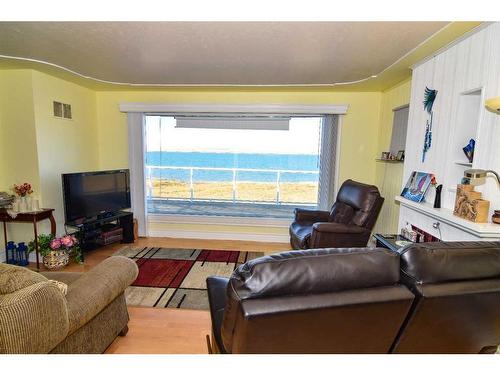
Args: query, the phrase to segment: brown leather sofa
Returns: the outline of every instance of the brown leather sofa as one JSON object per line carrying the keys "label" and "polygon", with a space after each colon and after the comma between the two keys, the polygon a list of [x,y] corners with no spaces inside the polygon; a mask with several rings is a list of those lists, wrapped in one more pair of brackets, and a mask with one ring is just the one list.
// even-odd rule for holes
{"label": "brown leather sofa", "polygon": [[342,247],[362,247],[366,246],[384,200],[381,196],[377,187],[350,180],[346,180],[341,187],[331,211],[295,209],[295,218],[289,229],[291,245],[293,249],[327,248]]}
{"label": "brown leather sofa", "polygon": [[212,277],[207,280],[213,327],[213,351],[224,353],[387,353],[410,309],[414,296],[407,288],[399,284],[399,255],[384,249],[351,248],[347,249],[319,249],[287,252],[255,259],[237,268],[230,279]]}
{"label": "brown leather sofa", "polygon": [[399,254],[385,249],[354,248],[348,249],[319,249],[287,252],[255,259],[237,268],[230,279],[213,277],[207,279],[212,321],[212,351],[223,353],[468,353],[493,352],[500,343],[500,242],[442,242],[410,245]]}
{"label": "brown leather sofa", "polygon": [[403,250],[401,256],[402,281],[416,296],[414,305],[394,345],[393,352],[398,353],[473,353],[486,352],[491,348],[494,352],[500,343],[500,242],[440,242],[432,243],[415,244]]}

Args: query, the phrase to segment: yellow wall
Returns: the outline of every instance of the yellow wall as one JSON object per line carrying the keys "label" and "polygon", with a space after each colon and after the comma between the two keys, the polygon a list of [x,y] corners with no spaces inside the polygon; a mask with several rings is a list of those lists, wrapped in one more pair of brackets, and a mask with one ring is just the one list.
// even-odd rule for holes
{"label": "yellow wall", "polygon": [[[375,183],[380,189],[382,194],[385,198],[384,204],[375,227],[374,232],[387,233],[397,233],[399,213],[399,205],[394,201],[395,196],[400,194],[402,182],[403,163],[390,163],[376,162],[376,178]],[[394,116],[393,109],[406,104],[410,103],[411,80],[409,79],[387,90],[382,93],[378,142],[377,157],[380,157],[381,152],[389,149],[391,140],[393,119]]]}
{"label": "yellow wall", "polygon": [[[265,104],[279,103],[318,104],[349,104],[348,112],[342,121],[341,150],[339,169],[339,177],[340,181],[350,178],[368,183],[375,183],[375,158],[378,148],[377,142],[381,94],[377,92],[334,92],[322,90],[303,90],[299,91],[273,90],[212,90],[174,89],[158,91],[110,91],[97,93],[97,114],[99,130],[99,144],[100,166],[104,169],[124,168],[128,166],[128,147],[126,114],[119,112],[119,104],[123,102],[166,103],[234,103]],[[282,236],[285,242],[288,235],[288,227],[274,227],[268,228],[239,225],[205,225],[203,230],[215,233],[239,233],[243,235],[250,233],[260,233],[271,236]],[[152,223],[149,230],[168,231],[203,232],[199,224]]]}
{"label": "yellow wall", "polygon": [[[40,190],[40,180],[38,170],[38,161],[33,100],[32,81],[33,71],[27,70],[0,71],[0,191],[6,191],[11,192],[12,185],[27,182],[31,183],[35,192]],[[32,236],[32,229],[27,223],[14,226],[9,225],[8,236],[10,240],[18,241],[29,241]],[[0,233],[0,249],[3,249],[3,229]],[[0,260],[4,255],[3,251],[0,251]]]}
{"label": "yellow wall", "polygon": [[[99,163],[96,114],[96,95],[94,91],[43,73],[33,71],[33,95],[40,182],[41,180],[40,195],[43,206],[54,208],[59,233],[63,232],[64,214],[61,178],[61,173],[88,171],[99,169]],[[72,108],[72,120],[58,118],[53,116],[53,100],[71,104]]]}
{"label": "yellow wall", "polygon": [[[64,214],[61,181],[61,173],[86,170],[94,170],[99,168],[95,92],[64,80],[31,70],[0,70],[0,191],[9,191],[14,183],[30,182],[34,190],[33,197],[40,200],[42,207],[55,208],[58,233],[64,233]],[[10,240],[27,242],[33,240],[33,230],[31,224],[8,224],[8,236]],[[52,114],[52,103],[55,99],[72,105],[73,120],[56,119]],[[39,224],[39,232],[49,232],[49,223],[43,222]],[[3,248],[3,230],[0,234],[0,248]],[[2,251],[0,260],[4,255]]]}
{"label": "yellow wall", "polygon": [[40,185],[38,171],[38,159],[35,129],[32,82],[32,70],[0,71],[0,162],[2,174],[0,178],[0,190],[10,190],[14,183],[32,182],[34,189],[39,189]]}
{"label": "yellow wall", "polygon": [[229,103],[270,104],[274,103],[325,104],[349,104],[348,113],[345,117],[342,126],[340,171],[340,180],[351,178],[369,183],[375,183],[374,159],[377,152],[378,125],[381,94],[377,92],[334,92],[322,90],[300,91],[270,90],[189,90],[174,89],[158,91],[117,91],[97,92],[97,114],[99,130],[99,144],[100,164],[102,168],[120,168],[128,166],[128,150],[126,114],[120,112],[118,107],[121,102],[168,103]]}

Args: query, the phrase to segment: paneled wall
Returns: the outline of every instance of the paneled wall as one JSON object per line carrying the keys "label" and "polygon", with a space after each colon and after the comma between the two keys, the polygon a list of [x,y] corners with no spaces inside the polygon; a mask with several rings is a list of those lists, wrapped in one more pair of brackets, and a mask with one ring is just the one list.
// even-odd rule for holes
{"label": "paneled wall", "polygon": [[[376,186],[378,186],[385,201],[373,232],[380,233],[396,233],[398,228],[399,210],[399,206],[394,200],[395,195],[400,195],[403,171],[403,163],[392,163],[376,162]],[[382,151],[388,151],[391,143],[391,139],[394,115],[394,109],[409,103],[410,101],[411,80],[409,79],[382,93],[380,120],[378,150],[377,157],[380,157]]]}
{"label": "paneled wall", "polygon": [[[500,22],[486,25],[459,42],[417,66],[413,69],[408,133],[406,145],[406,157],[403,176],[403,186],[413,170],[435,173],[438,183],[443,183],[443,207],[452,208],[455,200],[456,186],[459,183],[465,169],[471,168],[492,169],[500,172],[500,116],[486,110],[483,100],[500,95]],[[439,91],[434,106],[432,145],[422,163],[422,154],[427,115],[423,107],[424,93],[425,86]],[[475,189],[483,192],[484,198],[491,201],[491,210],[500,208],[500,188],[494,178],[488,178],[486,184]],[[461,148],[473,137],[476,141],[475,156],[472,165],[467,165],[467,160]],[[433,201],[433,189],[428,193],[428,201]],[[405,218],[401,217],[400,225],[404,225]]]}

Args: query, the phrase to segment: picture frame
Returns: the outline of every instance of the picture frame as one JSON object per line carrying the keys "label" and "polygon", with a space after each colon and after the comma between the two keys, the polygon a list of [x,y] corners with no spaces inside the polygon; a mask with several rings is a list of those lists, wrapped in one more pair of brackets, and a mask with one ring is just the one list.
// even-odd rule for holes
{"label": "picture frame", "polygon": [[405,153],[405,151],[403,150],[399,150],[401,151],[398,151],[396,156],[396,160],[403,161],[404,161]]}
{"label": "picture frame", "polygon": [[414,171],[410,176],[404,188],[401,193],[401,196],[412,201],[419,203],[423,201],[426,193],[430,185],[433,175],[429,173],[424,172],[420,172]]}
{"label": "picture frame", "polygon": [[382,152],[381,157],[382,160],[389,160],[390,158],[390,152]]}

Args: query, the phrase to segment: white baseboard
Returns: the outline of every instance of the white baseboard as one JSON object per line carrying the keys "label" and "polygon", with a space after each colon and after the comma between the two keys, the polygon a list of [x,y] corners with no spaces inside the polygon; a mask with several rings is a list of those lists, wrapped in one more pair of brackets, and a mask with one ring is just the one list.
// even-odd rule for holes
{"label": "white baseboard", "polygon": [[285,243],[289,243],[289,236],[285,234],[281,235],[275,234],[242,233],[228,232],[198,231],[180,230],[150,230],[148,235],[151,237],[187,238],[191,239],[224,240],[230,240],[251,241],[262,242]]}

